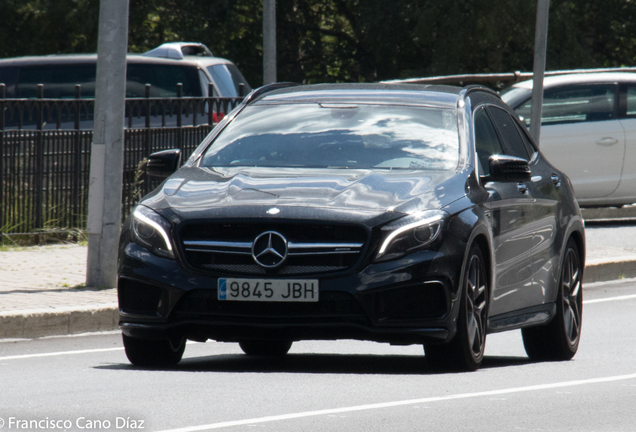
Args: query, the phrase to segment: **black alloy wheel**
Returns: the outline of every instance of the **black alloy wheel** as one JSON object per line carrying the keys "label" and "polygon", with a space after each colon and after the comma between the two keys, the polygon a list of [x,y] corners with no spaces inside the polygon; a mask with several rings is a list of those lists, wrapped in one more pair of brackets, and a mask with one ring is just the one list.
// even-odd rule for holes
{"label": "black alloy wheel", "polygon": [[486,340],[486,332],[489,294],[488,275],[481,250],[478,245],[472,244],[465,266],[465,275],[463,279],[459,317],[457,321],[457,333],[449,344],[426,344],[424,350],[429,362],[433,367],[450,367],[468,371],[473,371],[479,369],[484,356]]}
{"label": "black alloy wheel", "polygon": [[570,360],[577,352],[580,340],[582,324],[582,303],[583,299],[582,276],[582,265],[578,248],[573,239],[569,239],[563,258],[557,298],[557,314],[547,326],[535,327],[522,329],[523,342],[526,352],[531,359],[542,361],[559,361]]}
{"label": "black alloy wheel", "polygon": [[167,339],[160,339],[156,340],[135,338],[122,334],[126,356],[133,365],[145,367],[162,367],[173,366],[177,364],[181,361],[186,345],[186,340],[182,339],[176,344]]}
{"label": "black alloy wheel", "polygon": [[246,355],[253,356],[284,356],[290,349],[292,345],[292,341],[262,340],[245,340],[238,343],[240,347]]}

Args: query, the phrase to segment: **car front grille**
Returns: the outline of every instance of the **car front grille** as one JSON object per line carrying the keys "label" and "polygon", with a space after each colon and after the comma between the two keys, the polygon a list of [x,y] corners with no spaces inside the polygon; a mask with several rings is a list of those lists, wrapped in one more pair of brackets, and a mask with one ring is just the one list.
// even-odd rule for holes
{"label": "car front grille", "polygon": [[[364,228],[353,225],[254,223],[196,223],[187,225],[180,232],[180,240],[187,263],[197,269],[213,273],[239,275],[282,275],[287,276],[330,273],[345,271],[353,267],[359,260],[368,236]],[[253,255],[254,240],[267,231],[282,235],[287,240],[287,256],[283,263],[275,268],[268,268],[258,264]]]}

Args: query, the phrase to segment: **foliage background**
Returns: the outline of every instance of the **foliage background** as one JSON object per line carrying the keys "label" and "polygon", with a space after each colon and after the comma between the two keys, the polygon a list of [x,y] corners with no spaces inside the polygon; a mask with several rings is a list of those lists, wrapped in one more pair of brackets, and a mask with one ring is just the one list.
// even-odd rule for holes
{"label": "foliage background", "polygon": [[[277,0],[278,81],[316,82],[365,81],[466,73],[532,71],[536,0]],[[262,84],[262,0],[130,0],[129,52],[143,52],[167,41],[199,41],[208,45],[217,56],[229,58],[236,63],[253,86]],[[547,63],[547,70],[604,67],[634,66],[636,62],[636,2],[629,0],[551,0]],[[96,51],[99,0],[1,0],[0,5],[0,57]]]}

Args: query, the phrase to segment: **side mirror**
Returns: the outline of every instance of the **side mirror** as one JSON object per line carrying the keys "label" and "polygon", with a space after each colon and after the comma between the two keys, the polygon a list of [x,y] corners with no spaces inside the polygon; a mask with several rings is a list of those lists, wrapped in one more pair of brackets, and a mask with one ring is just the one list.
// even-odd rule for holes
{"label": "side mirror", "polygon": [[149,156],[146,167],[146,174],[149,176],[165,178],[174,173],[179,167],[181,163],[181,150],[177,149],[171,149],[154,153]]}
{"label": "side mirror", "polygon": [[528,161],[522,158],[505,155],[493,155],[489,157],[489,163],[490,173],[489,180],[492,181],[515,182],[523,182],[531,179],[531,172]]}

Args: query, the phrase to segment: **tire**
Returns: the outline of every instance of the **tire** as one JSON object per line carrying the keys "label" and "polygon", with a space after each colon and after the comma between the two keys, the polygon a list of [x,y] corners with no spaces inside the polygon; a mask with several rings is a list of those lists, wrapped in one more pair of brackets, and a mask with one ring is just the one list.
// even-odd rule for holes
{"label": "tire", "polygon": [[464,268],[466,269],[463,277],[462,284],[459,316],[457,320],[457,335],[447,344],[424,344],[425,355],[432,366],[438,368],[450,368],[471,371],[477,370],[481,365],[485,352],[487,319],[489,296],[488,275],[481,250],[478,245],[473,244],[468,255]]}
{"label": "tire", "polygon": [[574,240],[569,238],[563,258],[557,298],[557,314],[547,326],[533,327],[522,329],[522,333],[525,350],[530,359],[541,361],[561,361],[570,360],[577,352],[581,336],[583,291],[582,286],[582,267],[579,250]]}
{"label": "tire", "polygon": [[292,341],[278,341],[256,340],[247,340],[239,342],[239,346],[247,356],[268,356],[272,357],[279,356],[283,356],[288,353],[292,345]]}
{"label": "tire", "polygon": [[186,344],[186,340],[182,339],[179,345],[175,347],[171,341],[166,339],[152,340],[134,338],[123,334],[123,340],[126,356],[133,365],[147,367],[173,366],[179,363],[182,358]]}

